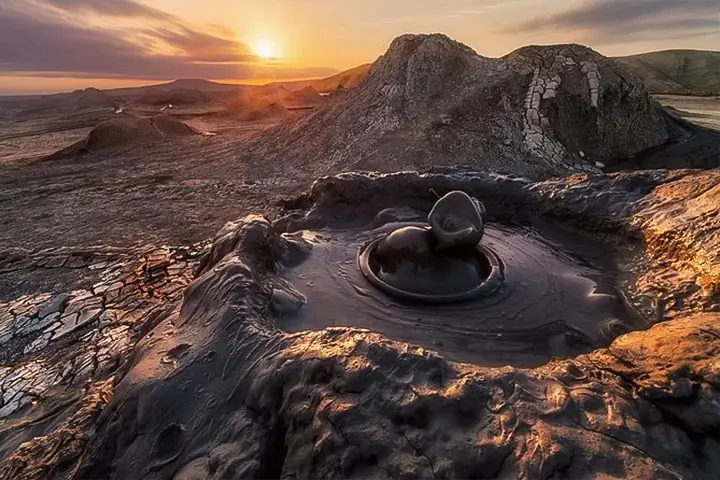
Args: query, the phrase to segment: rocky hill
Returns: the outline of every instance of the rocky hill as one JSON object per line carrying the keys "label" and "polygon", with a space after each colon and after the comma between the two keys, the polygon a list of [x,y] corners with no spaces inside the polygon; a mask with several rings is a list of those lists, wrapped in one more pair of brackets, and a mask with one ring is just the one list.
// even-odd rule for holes
{"label": "rocky hill", "polygon": [[651,98],[642,82],[613,61],[584,46],[576,45],[537,46],[524,47],[498,59],[482,57],[470,48],[443,35],[404,35],[393,41],[387,52],[373,64],[366,78],[355,88],[337,97],[310,116],[268,130],[247,150],[254,159],[263,159],[268,168],[279,168],[324,174],[355,169],[385,171],[448,165],[470,166],[517,173],[539,178],[575,171],[596,171],[603,161],[629,156],[664,142],[672,135],[661,108]]}
{"label": "rocky hill", "polygon": [[689,50],[669,50],[615,58],[643,80],[651,93],[656,94],[676,94],[704,96],[709,95],[720,95],[720,52]]}

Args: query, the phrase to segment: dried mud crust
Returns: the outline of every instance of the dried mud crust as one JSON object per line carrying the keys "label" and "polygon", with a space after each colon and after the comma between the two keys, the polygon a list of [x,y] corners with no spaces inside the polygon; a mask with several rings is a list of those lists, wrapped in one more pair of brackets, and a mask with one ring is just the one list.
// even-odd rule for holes
{"label": "dried mud crust", "polygon": [[[349,174],[319,179],[308,193],[287,203],[288,208],[302,207],[273,223],[257,215],[226,224],[211,245],[197,247],[179,279],[164,284],[159,277],[138,279],[132,298],[147,298],[147,286],[153,286],[161,313],[139,314],[131,347],[117,355],[115,368],[95,370],[79,384],[57,376],[32,393],[30,405],[6,417],[4,425],[14,425],[12,438],[4,440],[0,478],[40,478],[52,471],[73,478],[347,478],[590,478],[712,478],[720,469],[720,362],[720,315],[717,311],[718,219],[714,207],[720,186],[720,172],[660,171],[574,177],[541,183],[480,172],[450,170],[425,174]],[[482,197],[491,219],[529,222],[550,218],[614,244],[637,249],[639,279],[634,286],[635,298],[661,295],[654,327],[618,337],[608,348],[530,369],[452,363],[427,350],[389,340],[377,334],[348,327],[287,335],[275,329],[270,306],[277,265],[298,260],[306,251],[301,242],[278,233],[307,228],[340,227],[372,221],[378,211],[397,205],[424,210],[434,200],[430,187],[438,193],[457,188]],[[112,397],[96,419],[101,402],[93,397],[94,387],[114,374]],[[13,361],[17,372],[24,363],[51,358],[58,350],[52,345]],[[50,409],[57,388],[76,393],[63,408]],[[36,455],[59,438],[73,439],[55,455]],[[169,272],[180,261],[167,251],[160,261]],[[86,348],[82,342],[62,347],[79,353]]]}
{"label": "dried mud crust", "polygon": [[[30,251],[17,250],[0,258],[0,278],[24,279],[28,285],[11,282],[0,284],[0,425],[0,478],[44,478],[65,472],[75,463],[92,431],[94,420],[112,395],[114,382],[110,379],[125,364],[138,340],[144,337],[175,308],[185,286],[190,283],[203,245],[176,247],[57,249]],[[28,293],[30,284],[36,281],[36,291]]]}

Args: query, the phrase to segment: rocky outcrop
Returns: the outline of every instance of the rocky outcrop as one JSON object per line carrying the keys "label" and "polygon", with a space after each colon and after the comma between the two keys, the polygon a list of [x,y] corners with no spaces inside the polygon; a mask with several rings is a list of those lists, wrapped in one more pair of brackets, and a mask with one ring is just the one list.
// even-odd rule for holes
{"label": "rocky outcrop", "polygon": [[[554,478],[570,477],[707,478],[719,471],[720,323],[717,280],[720,220],[712,208],[720,181],[718,172],[661,171],[603,175],[576,175],[563,180],[534,183],[526,179],[474,171],[438,170],[429,173],[347,174],[317,180],[311,191],[286,205],[299,208],[273,224],[259,215],[227,224],[199,261],[171,251],[124,267],[141,273],[128,284],[128,305],[142,298],[165,306],[163,315],[141,315],[130,327],[139,343],[115,356],[115,367],[92,368],[86,376],[41,375],[20,365],[51,361],[61,351],[82,359],[87,344],[53,345],[13,357],[15,368],[2,374],[5,422],[15,433],[1,443],[5,458],[0,474],[4,478],[40,478],[48,472],[71,472],[74,478],[224,478],[327,477]],[[635,254],[627,269],[633,279],[628,295],[655,320],[651,329],[620,335],[608,348],[526,369],[454,363],[429,350],[389,340],[378,333],[344,327],[288,335],[276,329],[270,306],[279,269],[308,253],[299,236],[283,233],[308,228],[341,228],[369,224],[381,210],[401,204],[407,209],[427,210],[435,198],[430,188],[439,194],[458,188],[483,199],[490,222],[552,220]],[[52,296],[33,302],[23,298],[3,305],[3,322],[45,318],[54,309],[66,313],[74,300],[61,301]],[[5,401],[9,378],[42,376],[26,407]],[[43,410],[59,387],[77,392],[56,422],[46,422]],[[119,259],[95,268],[111,269],[90,296],[105,295],[101,309],[123,310],[107,297]],[[115,374],[114,395],[97,419],[97,411],[109,395],[101,381]],[[103,322],[78,326],[77,338],[86,338]],[[176,306],[190,267],[197,278],[184,289],[180,310]],[[14,255],[12,263],[28,268],[30,256]],[[54,445],[67,456],[37,455]],[[13,327],[13,343],[31,344]],[[142,274],[158,268],[160,261],[163,272],[155,277]],[[59,448],[59,437],[68,440],[67,449]],[[73,254],[61,251],[66,266]]]}
{"label": "rocky outcrop", "polygon": [[603,162],[632,155],[647,148],[664,143],[671,133],[660,108],[650,97],[643,85],[635,76],[589,48],[577,45],[535,46],[522,48],[498,59],[481,57],[468,47],[441,35],[405,35],[394,40],[387,52],[375,62],[366,78],[356,87],[307,118],[272,129],[260,137],[251,152],[266,163],[270,160],[284,168],[310,169],[318,175],[356,169],[388,171],[444,165],[461,165],[519,174],[537,178],[577,171],[596,172]]}

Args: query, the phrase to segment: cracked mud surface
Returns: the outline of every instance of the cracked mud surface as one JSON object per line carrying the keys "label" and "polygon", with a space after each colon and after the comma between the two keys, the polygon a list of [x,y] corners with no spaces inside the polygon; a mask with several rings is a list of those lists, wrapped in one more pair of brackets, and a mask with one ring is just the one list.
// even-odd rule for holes
{"label": "cracked mud surface", "polygon": [[[200,247],[191,247],[127,250],[106,247],[93,250],[51,249],[34,252],[18,251],[0,260],[0,271],[3,276],[31,273],[29,283],[35,276],[67,281],[52,284],[47,293],[18,294],[17,288],[0,288],[0,420],[1,451],[3,458],[14,450],[23,451],[25,441],[37,435],[36,429],[48,421],[53,424],[67,414],[90,418],[87,409],[96,410],[112,396],[112,376],[129,356],[136,342],[171,310],[192,278]],[[83,447],[80,439],[85,433],[82,426],[69,441]],[[80,406],[77,413],[66,413],[76,405]],[[26,413],[18,417],[12,415],[20,410]],[[79,428],[74,421],[67,428]],[[58,440],[57,449],[66,440]],[[43,462],[41,454],[34,461]]]}
{"label": "cracked mud surface", "polygon": [[[371,477],[472,478],[561,478],[594,477],[710,478],[718,471],[720,419],[720,321],[717,199],[720,172],[660,171],[572,177],[539,183],[480,172],[447,170],[429,174],[349,174],[317,180],[310,192],[288,203],[288,215],[272,223],[256,215],[227,224],[210,245],[150,250],[99,249],[76,268],[90,288],[68,283],[66,297],[57,292],[4,299],[1,306],[4,349],[2,383],[3,408],[0,478],[43,478],[49,474],[77,478]],[[530,225],[544,218],[634,255],[630,270],[629,298],[653,320],[650,329],[620,335],[607,347],[567,359],[557,358],[535,368],[495,367],[450,362],[428,349],[392,341],[379,334],[345,326],[290,334],[277,330],[271,306],[282,264],[295,264],[308,253],[296,236],[279,233],[369,225],[379,212],[398,203],[424,211],[435,198],[429,189],[440,193],[456,188],[483,197],[490,221]],[[38,252],[3,261],[2,268],[11,271],[14,263],[46,265],[69,268],[76,255],[70,252]]]}

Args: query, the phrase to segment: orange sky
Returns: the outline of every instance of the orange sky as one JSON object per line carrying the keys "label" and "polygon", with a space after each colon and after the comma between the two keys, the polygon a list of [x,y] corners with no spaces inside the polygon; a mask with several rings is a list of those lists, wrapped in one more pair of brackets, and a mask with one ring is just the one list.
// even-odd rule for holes
{"label": "orange sky", "polygon": [[[713,49],[720,44],[720,11],[715,0],[580,0],[365,0],[361,3],[342,0],[84,0],[23,0],[24,5],[0,5],[0,93],[64,91],[91,85],[100,88],[155,83],[180,77],[232,78],[239,82],[256,83],[262,79],[294,79],[318,77],[374,60],[396,36],[403,33],[442,32],[473,47],[479,54],[498,57],[524,44],[584,43],[609,56],[673,48]],[[274,50],[280,57],[272,61],[257,56]]]}

